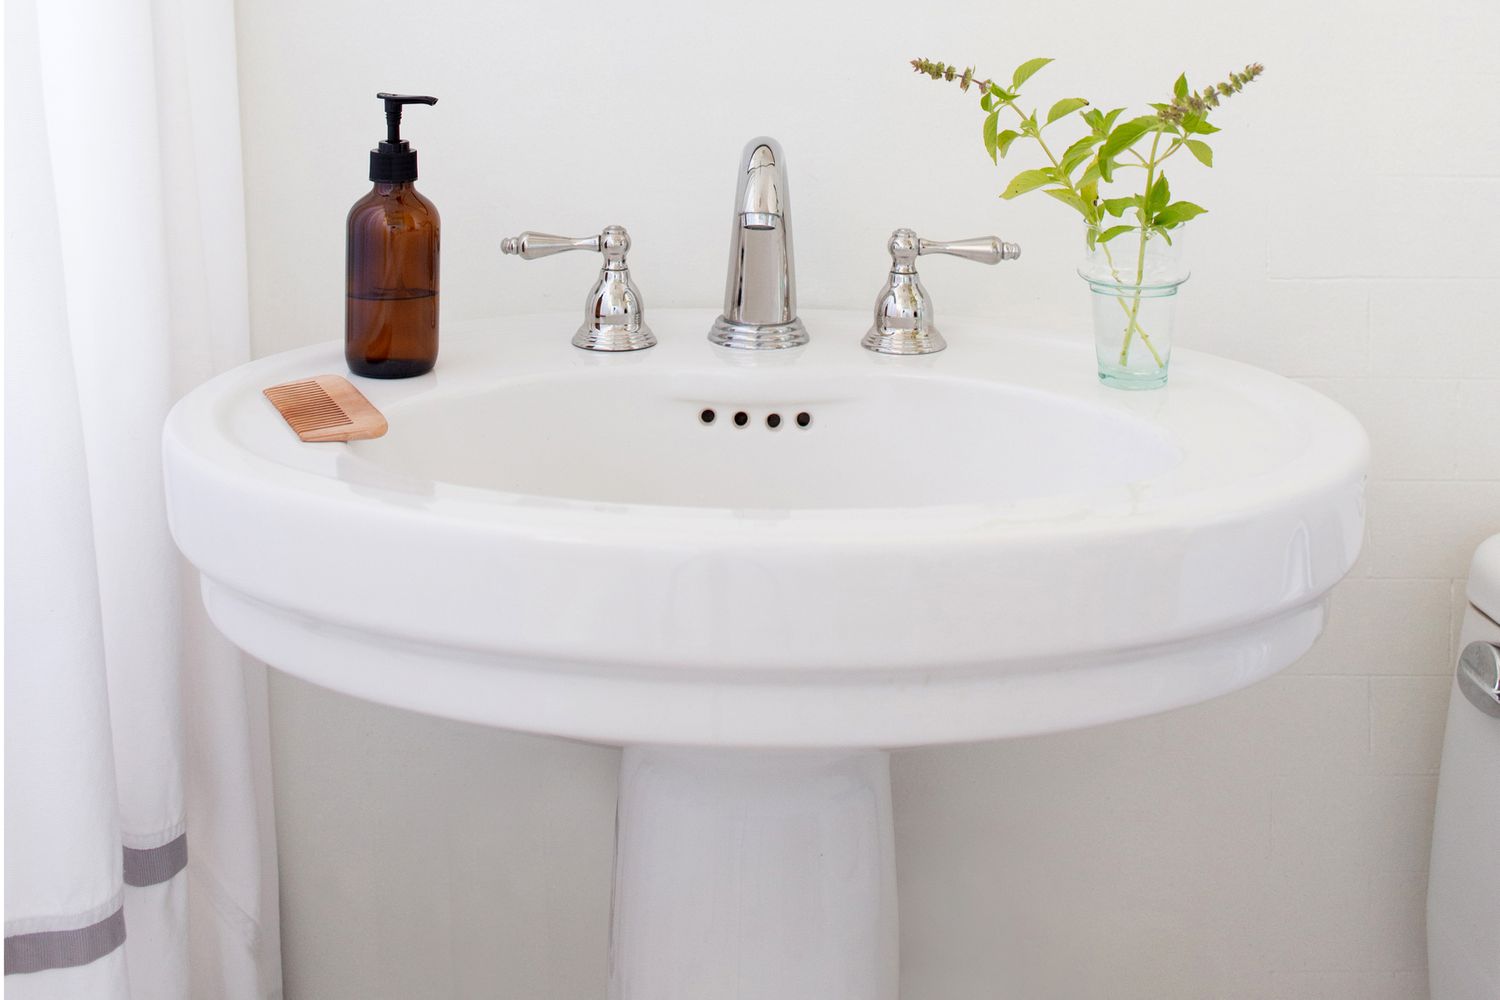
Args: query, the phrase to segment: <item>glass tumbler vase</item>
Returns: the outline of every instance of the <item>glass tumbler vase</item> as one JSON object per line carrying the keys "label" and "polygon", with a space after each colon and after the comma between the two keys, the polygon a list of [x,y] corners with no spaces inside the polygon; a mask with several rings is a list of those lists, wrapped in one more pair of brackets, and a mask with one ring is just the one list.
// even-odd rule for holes
{"label": "glass tumbler vase", "polygon": [[1131,390],[1159,388],[1167,383],[1179,288],[1190,275],[1181,265],[1179,248],[1155,233],[1144,242],[1123,238],[1113,246],[1098,244],[1078,272],[1090,289],[1098,378],[1109,387]]}

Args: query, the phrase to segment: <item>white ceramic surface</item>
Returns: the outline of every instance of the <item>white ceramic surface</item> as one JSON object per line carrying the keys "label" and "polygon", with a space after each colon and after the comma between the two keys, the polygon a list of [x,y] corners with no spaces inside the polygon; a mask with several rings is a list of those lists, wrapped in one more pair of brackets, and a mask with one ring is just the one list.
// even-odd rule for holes
{"label": "white ceramic surface", "polygon": [[[1481,713],[1461,692],[1455,680],[1450,693],[1433,830],[1427,899],[1428,964],[1431,1000],[1491,1000],[1500,995],[1500,952],[1494,947],[1496,930],[1500,928],[1500,852],[1495,848],[1500,831],[1500,785],[1496,769],[1500,762],[1500,720]],[[1500,645],[1500,534],[1481,543],[1472,561],[1467,590],[1471,603],[1461,628],[1458,649],[1479,641]]]}
{"label": "white ceramic surface", "polygon": [[1056,731],[1154,712],[1220,695],[1277,671],[1306,650],[1322,627],[1325,594],[1355,560],[1362,536],[1366,436],[1349,414],[1315,392],[1246,365],[1184,351],[1165,390],[1132,394],[1097,385],[1086,344],[945,317],[950,350],[924,358],[879,357],[858,348],[864,314],[809,312],[810,347],[756,356],[709,345],[711,310],[653,312],[659,347],[606,356],[571,348],[572,314],[482,322],[446,332],[438,371],[415,380],[355,382],[391,420],[386,438],[349,444],[301,444],[259,392],[266,385],[343,368],[334,344],[268,357],[212,380],[181,401],[165,427],[165,462],[173,534],[202,575],[210,613],[229,638],[276,667],[349,694],[455,719],[605,742],[799,748],[918,745]]}
{"label": "white ceramic surface", "polygon": [[837,1000],[898,1000],[898,918],[888,753],[877,751],[750,752],[725,749],[632,747],[623,752],[612,912],[610,1000],[719,998]]}

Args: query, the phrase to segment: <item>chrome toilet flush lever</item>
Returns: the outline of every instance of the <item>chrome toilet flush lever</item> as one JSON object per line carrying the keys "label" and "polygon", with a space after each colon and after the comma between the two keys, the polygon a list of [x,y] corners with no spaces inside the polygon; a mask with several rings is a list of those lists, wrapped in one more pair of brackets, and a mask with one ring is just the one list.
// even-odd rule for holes
{"label": "chrome toilet flush lever", "polygon": [[916,271],[916,257],[929,254],[945,254],[987,264],[1016,259],[1020,256],[1020,246],[992,236],[944,242],[921,239],[912,229],[902,228],[894,231],[887,244],[893,264],[875,305],[874,324],[862,339],[862,346],[874,352],[893,355],[922,355],[942,351],[947,345],[934,323],[932,302]]}
{"label": "chrome toilet flush lever", "polygon": [[645,322],[644,307],[639,290],[631,279],[625,257],[632,243],[624,227],[610,225],[597,236],[571,238],[528,231],[502,240],[502,253],[531,260],[573,250],[588,250],[602,253],[605,259],[598,279],[587,296],[583,323],[571,341],[573,345],[586,350],[612,352],[641,350],[655,345],[658,341]]}

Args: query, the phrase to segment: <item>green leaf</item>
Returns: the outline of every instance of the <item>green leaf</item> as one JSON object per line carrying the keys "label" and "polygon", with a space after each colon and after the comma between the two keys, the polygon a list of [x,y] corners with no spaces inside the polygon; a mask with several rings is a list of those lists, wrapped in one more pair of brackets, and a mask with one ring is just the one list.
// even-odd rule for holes
{"label": "green leaf", "polygon": [[1066,98],[1054,103],[1047,116],[1046,124],[1050,124],[1059,119],[1083,107],[1088,106],[1088,101],[1081,98]]}
{"label": "green leaf", "polygon": [[1124,112],[1125,108],[1116,108],[1104,115],[1102,122],[1102,134],[1107,134],[1112,127],[1120,115]]}
{"label": "green leaf", "polygon": [[998,112],[992,112],[986,116],[983,125],[983,139],[984,145],[993,162],[997,162],[997,136]]}
{"label": "green leaf", "polygon": [[1103,113],[1095,108],[1083,113],[1082,117],[1086,124],[1096,133],[1102,133]]}
{"label": "green leaf", "polygon": [[1198,205],[1184,201],[1178,201],[1167,206],[1157,213],[1153,221],[1156,226],[1164,228],[1180,225],[1208,211]]}
{"label": "green leaf", "polygon": [[1212,167],[1213,163],[1213,156],[1211,148],[1201,140],[1187,139],[1185,144],[1191,153],[1205,166]]}
{"label": "green leaf", "polygon": [[1090,226],[1096,228],[1101,219],[1101,210],[1098,200],[1098,186],[1096,181],[1078,186],[1078,192],[1086,207],[1084,214],[1086,219]]}
{"label": "green leaf", "polygon": [[998,84],[990,83],[989,93],[999,100],[1003,103],[1013,101],[1017,95],[1000,87]]}
{"label": "green leaf", "polygon": [[1059,161],[1064,173],[1070,175],[1077,166],[1088,159],[1094,146],[1101,141],[1101,137],[1091,134],[1085,136],[1074,143],[1066,149]]}
{"label": "green leaf", "polygon": [[1148,126],[1139,119],[1133,119],[1114,128],[1109,134],[1099,152],[1100,158],[1112,158],[1123,152],[1144,135],[1148,130]]}
{"label": "green leaf", "polygon": [[1173,88],[1174,96],[1179,99],[1187,97],[1190,89],[1184,72],[1176,81]]}
{"label": "green leaf", "polygon": [[1050,58],[1036,58],[1027,61],[1017,68],[1013,75],[1012,88],[1018,90],[1025,81],[1054,59]]}
{"label": "green leaf", "polygon": [[991,94],[987,92],[980,97],[980,106],[982,110],[988,112],[994,109],[995,105],[995,97]]}
{"label": "green leaf", "polygon": [[1094,160],[1085,171],[1079,180],[1078,185],[1081,190],[1092,185],[1097,194],[1097,184],[1101,178],[1101,174],[1097,160]]}
{"label": "green leaf", "polygon": [[997,134],[997,147],[1000,157],[1004,157],[1013,142],[1020,137],[1020,133],[1013,130],[1006,130]]}
{"label": "green leaf", "polygon": [[[1095,158],[1090,169],[1096,171],[1098,176],[1106,183],[1112,183],[1114,163],[1113,159],[1105,156],[1100,152]],[[1087,170],[1084,177],[1088,176]]]}
{"label": "green leaf", "polygon": [[1106,199],[1102,203],[1104,209],[1112,216],[1119,217],[1126,211],[1138,206],[1141,200],[1139,195]]}
{"label": "green leaf", "polygon": [[1166,127],[1166,123],[1158,116],[1154,114],[1138,116],[1130,120],[1131,123],[1135,123],[1140,125],[1148,132],[1164,131]]}
{"label": "green leaf", "polygon": [[1039,169],[1030,169],[1022,172],[1014,177],[1001,195],[1003,199],[1011,199],[1052,182],[1053,178],[1047,171]]}
{"label": "green leaf", "polygon": [[1065,188],[1046,188],[1044,193],[1073,208],[1087,219],[1090,217],[1089,206],[1074,192]]}
{"label": "green leaf", "polygon": [[1095,248],[1098,235],[1097,229],[1093,226],[1089,226],[1086,230],[1086,236],[1087,248],[1091,253]]}
{"label": "green leaf", "polygon": [[1147,216],[1153,218],[1166,207],[1170,198],[1170,190],[1168,180],[1165,174],[1161,174],[1153,185],[1147,199]]}
{"label": "green leaf", "polygon": [[1195,113],[1189,113],[1184,116],[1182,123],[1183,131],[1189,134],[1196,134],[1207,135],[1221,130],[1207,121],[1205,116]]}
{"label": "green leaf", "polygon": [[1098,242],[1102,243],[1106,243],[1123,234],[1135,230],[1136,227],[1128,225],[1118,225],[1105,230],[1098,238]]}

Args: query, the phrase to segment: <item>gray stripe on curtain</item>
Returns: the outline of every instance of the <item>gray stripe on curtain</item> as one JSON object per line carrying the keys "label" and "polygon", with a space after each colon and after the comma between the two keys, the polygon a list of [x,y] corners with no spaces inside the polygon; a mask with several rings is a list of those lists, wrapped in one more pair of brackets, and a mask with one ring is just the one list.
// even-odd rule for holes
{"label": "gray stripe on curtain", "polygon": [[5,937],[4,975],[20,974],[85,965],[113,951],[124,942],[126,934],[122,907],[100,921],[82,928],[19,934]]}
{"label": "gray stripe on curtain", "polygon": [[[100,921],[75,929],[51,930],[11,935],[5,937],[4,974],[8,976],[85,965],[112,952],[125,941],[126,931],[122,906]],[[125,884],[134,887],[146,887],[168,881],[185,868],[187,861],[187,841],[185,833],[158,847],[147,849],[123,848],[123,873]]]}
{"label": "gray stripe on curtain", "polygon": [[187,862],[187,840],[185,832],[167,843],[155,848],[145,849],[123,848],[123,881],[131,887],[145,887],[168,881],[184,868]]}

